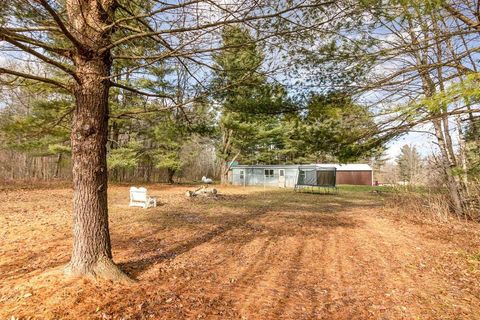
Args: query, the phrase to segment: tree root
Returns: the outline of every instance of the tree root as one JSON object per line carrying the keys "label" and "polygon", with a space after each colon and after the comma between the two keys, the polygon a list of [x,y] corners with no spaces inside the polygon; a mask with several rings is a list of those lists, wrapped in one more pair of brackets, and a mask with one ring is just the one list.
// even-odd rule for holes
{"label": "tree root", "polygon": [[126,274],[110,259],[105,257],[101,257],[96,263],[88,267],[76,268],[73,267],[71,261],[64,269],[64,274],[68,277],[85,277],[90,278],[94,280],[107,280],[115,282],[132,283],[137,281],[130,277]]}

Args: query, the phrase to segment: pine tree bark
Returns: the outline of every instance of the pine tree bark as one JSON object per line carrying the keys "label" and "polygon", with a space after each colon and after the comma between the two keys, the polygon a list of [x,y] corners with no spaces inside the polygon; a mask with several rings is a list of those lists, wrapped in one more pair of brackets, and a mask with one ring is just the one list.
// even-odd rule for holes
{"label": "pine tree bark", "polygon": [[106,56],[89,59],[80,56],[76,58],[78,76],[82,81],[75,86],[74,92],[76,101],[76,107],[73,120],[71,140],[72,144],[73,182],[74,187],[73,194],[73,248],[71,260],[67,268],[68,273],[74,275],[91,275],[109,279],[124,277],[112,261],[111,244],[109,232],[107,197],[107,181],[106,148],[108,133],[108,101],[109,83],[107,78],[111,64],[108,54]]}
{"label": "pine tree bark", "polygon": [[109,44],[109,35],[104,32],[105,28],[111,21],[116,1],[110,0],[87,0],[83,1],[67,0],[67,11],[71,25],[75,27],[72,31],[78,40],[73,58],[75,66],[76,81],[73,88],[76,104],[73,120],[71,137],[73,169],[73,246],[71,259],[65,270],[68,275],[81,276],[86,275],[114,280],[128,280],[129,278],[113,263],[109,230],[107,198],[107,180],[106,151],[108,132],[108,99],[110,84],[109,78],[112,65],[112,59],[109,50],[99,50]]}

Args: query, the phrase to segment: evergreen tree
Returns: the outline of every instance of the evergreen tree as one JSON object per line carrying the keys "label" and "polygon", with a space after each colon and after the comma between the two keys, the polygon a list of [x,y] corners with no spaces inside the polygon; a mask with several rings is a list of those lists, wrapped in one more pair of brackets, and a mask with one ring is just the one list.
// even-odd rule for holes
{"label": "evergreen tree", "polygon": [[71,151],[70,144],[70,126],[73,103],[71,95],[55,92],[48,87],[38,83],[17,88],[16,99],[7,101],[5,107],[0,113],[0,130],[1,136],[0,141],[5,148],[27,154],[29,157],[56,157],[56,164],[54,176],[57,178],[63,158],[70,155]]}
{"label": "evergreen tree", "polygon": [[283,108],[284,92],[282,88],[268,84],[265,75],[261,69],[264,57],[261,51],[247,29],[235,25],[223,28],[222,41],[224,49],[214,56],[215,66],[214,78],[212,82],[213,98],[220,106],[219,111],[220,115],[219,128],[221,138],[218,147],[218,157],[222,160],[221,178],[222,184],[227,182],[228,172],[233,161],[240,160],[246,163],[263,162],[275,162],[270,151],[274,149],[275,137],[279,138],[279,114]]}
{"label": "evergreen tree", "polygon": [[342,92],[332,92],[325,94],[312,94],[306,104],[304,111],[295,116],[289,117],[287,122],[288,132],[285,136],[285,142],[291,162],[308,163],[356,161],[374,156],[380,152],[384,141],[370,138],[376,132],[377,127],[370,113],[367,108],[353,102],[350,96]]}
{"label": "evergreen tree", "polygon": [[402,146],[400,155],[397,158],[398,171],[400,180],[407,183],[412,184],[417,184],[422,167],[422,160],[421,156],[417,150],[415,146],[407,145]]}

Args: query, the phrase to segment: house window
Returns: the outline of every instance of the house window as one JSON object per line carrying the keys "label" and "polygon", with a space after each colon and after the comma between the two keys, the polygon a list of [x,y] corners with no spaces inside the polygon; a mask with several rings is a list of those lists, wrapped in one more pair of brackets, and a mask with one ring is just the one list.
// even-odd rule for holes
{"label": "house window", "polygon": [[242,169],[240,172],[240,179],[243,180],[244,178],[244,172]]}
{"label": "house window", "polygon": [[283,169],[280,169],[279,171],[279,175],[280,177],[284,177],[285,174]]}
{"label": "house window", "polygon": [[272,169],[265,169],[264,172],[265,178],[270,178],[274,177],[274,170]]}

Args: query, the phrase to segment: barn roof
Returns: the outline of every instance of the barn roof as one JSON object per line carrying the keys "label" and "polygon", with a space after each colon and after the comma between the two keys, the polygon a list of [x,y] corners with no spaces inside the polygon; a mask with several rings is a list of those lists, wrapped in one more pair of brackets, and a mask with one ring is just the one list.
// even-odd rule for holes
{"label": "barn roof", "polygon": [[318,164],[319,166],[323,166],[336,167],[337,169],[337,171],[372,171],[372,169],[370,165],[366,164]]}

